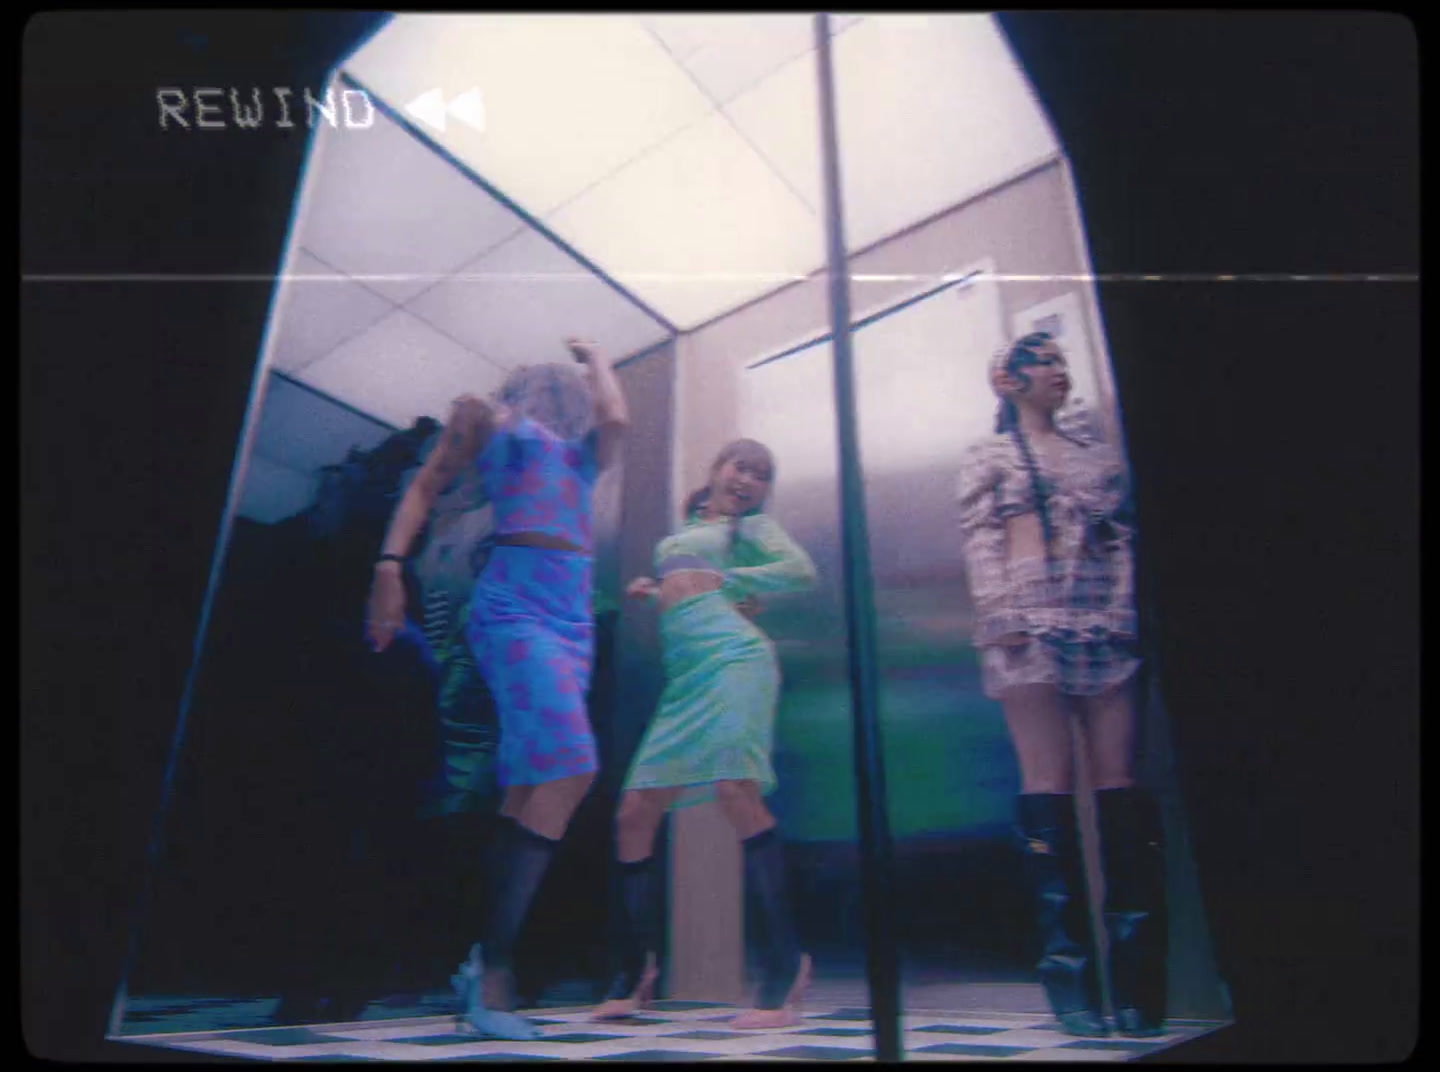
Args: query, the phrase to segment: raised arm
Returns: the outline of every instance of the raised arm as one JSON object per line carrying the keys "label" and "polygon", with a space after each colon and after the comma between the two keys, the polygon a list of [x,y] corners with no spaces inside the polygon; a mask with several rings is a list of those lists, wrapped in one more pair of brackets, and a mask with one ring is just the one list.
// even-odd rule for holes
{"label": "raised arm", "polygon": [[758,515],[744,522],[742,543],[763,561],[753,565],[732,567],[725,570],[721,591],[729,597],[738,601],[747,596],[798,591],[813,587],[819,576],[807,552],[791,538],[779,524],[766,515]]}
{"label": "raised arm", "polygon": [[593,343],[571,338],[566,343],[575,359],[587,367],[593,397],[597,443],[597,463],[600,470],[608,469],[617,461],[625,430],[630,425],[626,400],[613,368],[612,360],[601,353]]}
{"label": "raised arm", "polygon": [[439,495],[487,445],[496,425],[497,411],[488,403],[466,395],[456,401],[438,443],[406,490],[391,519],[375,563],[367,625],[367,632],[376,651],[384,651],[404,621],[404,592],[401,562],[391,556],[406,557],[413,542],[423,527]]}

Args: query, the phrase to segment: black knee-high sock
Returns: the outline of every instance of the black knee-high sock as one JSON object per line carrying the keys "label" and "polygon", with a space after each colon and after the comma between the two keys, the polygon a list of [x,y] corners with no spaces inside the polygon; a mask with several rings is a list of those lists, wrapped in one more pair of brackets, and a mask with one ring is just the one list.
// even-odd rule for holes
{"label": "black knee-high sock", "polygon": [[634,992],[644,971],[647,953],[657,953],[660,935],[660,913],[658,875],[653,854],[640,861],[620,862],[621,882],[619,939],[621,943],[619,972],[612,984],[608,998],[621,999],[628,997]]}
{"label": "black knee-high sock", "polygon": [[743,841],[745,882],[760,912],[762,939],[765,945],[764,978],[759,991],[757,1008],[776,1009],[782,1006],[798,971],[801,955],[788,894],[782,841],[775,826]]}
{"label": "black knee-high sock", "polygon": [[559,843],[535,832],[513,819],[503,818],[500,822],[490,860],[492,869],[491,897],[481,944],[486,968],[510,969],[514,944],[535,893]]}

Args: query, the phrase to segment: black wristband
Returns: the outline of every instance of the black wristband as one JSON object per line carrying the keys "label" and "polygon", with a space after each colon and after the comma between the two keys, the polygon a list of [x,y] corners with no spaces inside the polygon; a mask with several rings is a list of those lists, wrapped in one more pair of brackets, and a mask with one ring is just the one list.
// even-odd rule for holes
{"label": "black wristband", "polygon": [[403,565],[406,561],[406,557],[402,555],[391,553],[386,553],[379,556],[377,560],[377,565],[379,562],[392,561],[398,562]]}

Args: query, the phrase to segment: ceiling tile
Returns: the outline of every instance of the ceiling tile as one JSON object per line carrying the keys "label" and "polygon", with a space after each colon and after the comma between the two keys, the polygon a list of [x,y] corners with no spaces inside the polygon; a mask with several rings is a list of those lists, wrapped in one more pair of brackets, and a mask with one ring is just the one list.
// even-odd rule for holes
{"label": "ceiling tile", "polygon": [[358,337],[306,368],[300,377],[307,384],[398,428],[408,428],[420,416],[445,420],[453,400],[462,394],[486,395],[498,387],[504,374],[496,365],[440,333],[409,312],[398,310]]}
{"label": "ceiling tile", "polygon": [[[813,23],[813,14],[773,14],[739,13],[735,14],[672,14],[640,16],[638,21],[659,38],[676,59],[685,60],[696,52],[734,33],[735,27],[750,25],[764,21],[803,21],[809,34]],[[832,14],[830,19],[832,36],[842,33],[864,17],[859,15],[842,15]]]}
{"label": "ceiling tile", "polygon": [[724,112],[768,163],[817,214],[824,209],[819,122],[818,73],[815,55],[811,53],[791,61],[760,83],[727,103]]}
{"label": "ceiling tile", "polygon": [[818,218],[765,163],[722,114],[716,113],[596,187],[547,221],[550,227],[614,278],[684,330],[808,273],[824,260],[824,241]]}
{"label": "ceiling tile", "polygon": [[[1021,169],[1058,151],[1043,115],[992,18],[983,14],[915,17],[867,17],[835,39],[834,54],[838,133],[846,238],[851,250],[868,246],[979,193]],[[726,105],[725,111],[742,133],[804,199],[818,208],[823,206],[822,168],[818,130],[818,86],[815,59],[811,54],[793,61]]]}
{"label": "ceiling tile", "polygon": [[373,126],[366,129],[323,128],[324,144],[317,161],[319,172],[307,212],[298,232],[298,242],[324,261],[349,274],[364,277],[363,284],[399,304],[414,296],[459,265],[526,227],[524,221],[418,139],[377,109]]}
{"label": "ceiling tile", "polygon": [[716,104],[724,104],[792,60],[814,50],[813,17],[805,15],[769,15],[731,18],[699,48],[683,59],[683,64]]}
{"label": "ceiling tile", "polygon": [[[454,121],[434,139],[665,317],[685,329],[814,271],[824,263],[814,57],[806,15],[612,16],[534,15],[403,15],[359,51],[346,68],[396,109],[432,88],[453,98],[473,86],[485,96],[483,132]],[[993,17],[967,15],[835,16],[833,26],[847,239],[852,249],[867,246],[946,209],[1059,152],[1044,116]],[[372,219],[363,197],[331,178],[335,196],[317,196],[329,246],[351,242],[379,263],[406,255],[441,275],[461,263],[493,270],[521,253],[485,236],[488,245],[444,264],[427,243],[415,243],[407,220],[357,228],[355,219]],[[477,346],[479,329],[452,281],[413,304],[413,310]],[[527,327],[495,327],[485,327],[487,344],[499,342],[508,362],[547,343]],[[724,118],[717,116],[696,80],[726,102]],[[448,221],[468,218],[464,209],[450,204],[434,213]],[[570,316],[589,316],[589,301],[565,300]],[[393,194],[393,189],[419,186],[401,174],[383,186]],[[348,269],[322,244],[309,244],[319,257]],[[534,308],[517,290],[504,308]],[[791,29],[761,32],[766,21]],[[804,51],[783,63],[791,47]]]}
{"label": "ceiling tile", "polygon": [[275,335],[272,366],[280,371],[293,372],[374,324],[394,308],[391,302],[300,249],[287,272],[288,278],[282,281],[274,328]]}
{"label": "ceiling tile", "polygon": [[864,247],[957,204],[1059,151],[1045,118],[993,17],[979,14],[931,15],[917,20],[867,18],[836,40],[834,58],[847,239],[852,249]]}
{"label": "ceiling tile", "polygon": [[431,136],[533,216],[543,217],[599,180],[707,114],[712,106],[658,40],[633,16],[538,15],[405,15],[401,15],[347,62],[346,69],[378,96],[400,109],[425,92],[440,88],[447,101],[474,88],[483,100],[483,129],[447,120],[445,131]]}
{"label": "ceiling tile", "polygon": [[[716,36],[724,33],[727,26],[738,20],[736,15],[714,14],[699,15],[691,14],[665,14],[659,15],[640,16],[639,22],[663,42],[668,51],[677,59],[683,59],[706,45]],[[742,20],[748,16],[737,16]]]}
{"label": "ceiling tile", "polygon": [[593,339],[617,359],[633,355],[670,337],[668,330],[538,232],[531,229],[464,268],[450,280],[426,294],[408,308],[449,335],[507,367],[547,361],[570,361],[562,340],[571,335]]}

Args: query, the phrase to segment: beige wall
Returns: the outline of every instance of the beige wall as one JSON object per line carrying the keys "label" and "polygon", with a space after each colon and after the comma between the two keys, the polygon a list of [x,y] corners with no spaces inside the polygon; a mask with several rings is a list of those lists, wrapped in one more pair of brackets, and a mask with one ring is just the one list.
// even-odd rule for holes
{"label": "beige wall", "polygon": [[[1001,282],[1001,296],[1006,319],[1031,305],[1076,290],[1082,291],[1091,351],[1099,360],[1098,376],[1105,410],[1113,409],[1113,393],[1103,337],[1097,326],[1093,287],[1075,278],[1089,275],[1088,260],[1063,161],[1056,159],[851,258],[851,276],[873,275],[927,277],[852,281],[851,308],[857,318],[935,286],[933,277],[991,259],[999,276],[1021,276]],[[704,326],[680,339],[676,402],[675,501],[704,482],[709,461],[725,442],[745,432],[738,425],[738,371],[749,363],[829,330],[830,316],[825,275],[817,274]]]}

